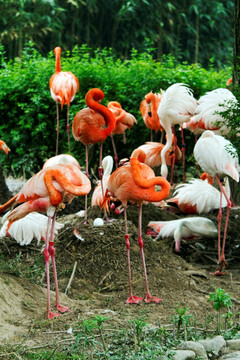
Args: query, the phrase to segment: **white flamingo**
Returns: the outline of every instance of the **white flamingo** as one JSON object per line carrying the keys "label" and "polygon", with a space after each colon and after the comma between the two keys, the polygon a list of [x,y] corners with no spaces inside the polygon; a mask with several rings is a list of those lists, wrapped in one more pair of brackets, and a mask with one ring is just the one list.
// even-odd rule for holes
{"label": "white flamingo", "polygon": [[[168,169],[166,163],[165,157],[167,150],[171,148],[172,142],[172,132],[175,132],[174,127],[176,125],[180,125],[182,133],[182,141],[183,139],[183,135],[182,124],[190,120],[191,116],[195,113],[195,109],[197,105],[197,101],[193,96],[192,91],[187,85],[180,83],[176,83],[171,86],[164,92],[157,112],[160,120],[160,123],[166,132],[167,138],[167,142],[161,153],[162,162],[161,169],[161,175],[166,178],[168,174]],[[184,179],[185,183],[185,158],[184,154],[185,150],[183,143],[182,153],[183,151],[183,159]]]}
{"label": "white flamingo", "polygon": [[199,238],[204,236],[213,238],[217,236],[218,232],[213,222],[209,219],[202,217],[187,217],[189,218],[180,219],[169,221],[153,221],[148,223],[148,227],[151,229],[148,232],[149,235],[153,235],[157,234],[156,240],[160,238],[174,237],[175,243],[175,249],[178,253],[180,250],[180,244],[181,240],[189,238],[193,236]]}
{"label": "white flamingo", "polygon": [[[239,180],[239,168],[237,151],[233,146],[230,141],[219,135],[215,135],[213,131],[206,130],[201,136],[194,147],[194,156],[201,168],[211,176],[215,178],[218,183],[221,192],[218,219],[218,259],[219,265],[215,275],[222,275],[222,268],[226,267],[225,255],[224,254],[228,222],[230,210],[232,205],[220,180],[223,177],[229,176],[238,182]],[[222,193],[227,200],[227,213],[223,239],[221,247],[221,236],[220,232],[221,228],[222,210]]]}

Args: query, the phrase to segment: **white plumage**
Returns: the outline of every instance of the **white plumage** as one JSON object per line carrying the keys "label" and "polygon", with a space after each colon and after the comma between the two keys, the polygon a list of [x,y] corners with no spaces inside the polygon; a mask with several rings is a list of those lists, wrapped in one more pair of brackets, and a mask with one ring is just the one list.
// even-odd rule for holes
{"label": "white plumage", "polygon": [[[30,213],[23,218],[20,219],[11,223],[8,229],[9,224],[8,217],[11,212],[7,212],[2,219],[2,226],[0,232],[0,237],[9,236],[13,238],[22,246],[29,245],[34,238],[37,239],[39,245],[39,243],[42,238],[45,242],[47,226],[48,219],[46,215],[40,214],[36,212]],[[59,230],[64,227],[64,224],[58,223],[60,222],[55,222],[54,234],[57,235]]]}
{"label": "white plumage", "polygon": [[209,219],[202,217],[189,217],[187,218],[169,221],[155,221],[149,222],[148,226],[156,232],[158,233],[157,238],[155,239],[170,237],[174,237],[175,243],[175,248],[178,253],[180,250],[180,243],[181,239],[185,239],[193,236],[198,238],[206,236],[207,237],[217,237],[218,232],[216,227],[213,222]]}
{"label": "white plumage", "polygon": [[233,146],[230,141],[219,135],[215,135],[213,131],[207,130],[201,135],[194,148],[194,156],[196,160],[202,169],[206,172],[213,177],[216,175],[221,176],[228,176],[232,177],[235,181],[239,182],[239,172],[238,157],[236,149]]}
{"label": "white plumage", "polygon": [[[182,212],[192,214],[196,213],[200,214],[203,213],[207,213],[215,209],[219,209],[220,203],[220,191],[213,186],[214,185],[209,184],[207,180],[197,179],[192,179],[187,183],[177,185],[173,194],[173,198],[167,200],[166,202],[171,205],[175,203]],[[226,177],[225,190],[228,196],[230,196],[230,189],[228,179]],[[227,206],[227,202],[224,196],[221,203],[223,208]]]}
{"label": "white plumage", "polygon": [[72,156],[68,154],[62,154],[51,157],[47,160],[46,161],[43,166],[43,169],[47,168],[45,167],[50,167],[54,166],[58,164],[70,164],[74,165],[78,168],[80,169],[80,165],[78,161]]}
{"label": "white plumage", "polygon": [[191,116],[195,113],[195,109],[197,105],[197,101],[193,96],[192,91],[187,85],[180,83],[176,83],[168,88],[163,95],[157,112],[160,120],[160,123],[166,132],[167,138],[167,142],[161,153],[162,162],[161,171],[161,176],[167,177],[168,171],[166,164],[165,157],[167,150],[171,147],[172,143],[172,126],[177,125],[177,124],[181,126],[183,123],[189,121]]}
{"label": "white plumage", "polygon": [[226,125],[226,121],[220,113],[225,111],[237,104],[237,100],[235,96],[228,89],[220,88],[207,93],[201,97],[198,102],[199,103],[195,110],[195,114],[189,122],[185,123],[183,127],[188,129],[197,135],[200,134],[206,130],[211,130],[215,132],[215,134],[222,135],[227,135],[231,129]]}

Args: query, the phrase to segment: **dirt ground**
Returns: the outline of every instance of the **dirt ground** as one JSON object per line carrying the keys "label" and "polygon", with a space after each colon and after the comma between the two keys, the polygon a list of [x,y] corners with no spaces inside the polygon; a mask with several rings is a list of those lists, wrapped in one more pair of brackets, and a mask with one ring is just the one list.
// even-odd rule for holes
{"label": "dirt ground", "polygon": [[[2,344],[18,344],[23,342],[27,346],[37,346],[50,338],[55,331],[65,331],[80,319],[100,314],[108,314],[116,324],[124,323],[128,319],[144,317],[149,324],[169,324],[179,304],[184,308],[189,307],[188,313],[195,317],[197,323],[203,323],[207,314],[215,315],[212,305],[208,300],[208,295],[217,288],[222,288],[231,293],[236,313],[240,308],[240,270],[239,266],[240,246],[239,222],[240,209],[231,209],[226,248],[226,258],[228,265],[225,276],[214,276],[209,273],[217,269],[217,239],[194,239],[181,242],[181,253],[176,254],[173,239],[167,239],[155,241],[148,235],[146,235],[148,222],[154,220],[170,220],[184,217],[163,210],[150,204],[143,206],[143,238],[150,293],[163,299],[160,304],[147,304],[143,302],[138,305],[129,305],[124,302],[128,296],[128,279],[126,250],[124,236],[124,214],[118,216],[111,212],[109,217],[115,217],[115,221],[97,227],[92,225],[94,218],[104,216],[98,208],[88,209],[89,225],[80,224],[81,219],[75,213],[84,208],[83,199],[75,199],[65,210],[58,214],[58,221],[65,224],[55,240],[56,262],[58,273],[61,303],[70,307],[72,311],[64,314],[53,320],[46,320],[46,292],[44,260],[41,253],[42,245],[38,246],[34,240],[28,247],[20,247],[13,239],[5,238],[0,240],[0,255],[6,265],[1,267],[0,280],[0,306],[1,328],[0,340]],[[138,207],[128,206],[128,223],[131,245],[131,258],[133,289],[135,295],[144,296],[145,288],[141,258],[137,241]],[[67,294],[64,294],[76,262],[76,271]],[[217,211],[207,215],[217,226]],[[77,239],[72,232],[76,226],[83,240]],[[8,267],[7,265],[17,260],[17,267]],[[223,210],[223,224],[226,216],[226,210]],[[52,291],[52,305],[54,305],[54,291]],[[53,285],[53,276],[51,272],[51,280]]]}

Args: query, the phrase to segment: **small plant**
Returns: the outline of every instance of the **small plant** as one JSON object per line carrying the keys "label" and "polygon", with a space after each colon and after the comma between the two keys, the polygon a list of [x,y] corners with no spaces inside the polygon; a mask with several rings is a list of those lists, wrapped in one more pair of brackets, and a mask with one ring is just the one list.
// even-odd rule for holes
{"label": "small plant", "polygon": [[231,294],[224,291],[226,290],[219,288],[217,288],[216,290],[215,288],[215,293],[211,293],[209,296],[209,300],[207,301],[211,301],[213,304],[214,309],[217,310],[218,314],[217,319],[217,330],[219,334],[221,330],[221,325],[220,321],[221,317],[221,311],[222,309],[227,307],[228,309],[232,307],[232,303]]}
{"label": "small plant", "polygon": [[178,333],[180,332],[180,328],[184,325],[186,327],[188,326],[189,322],[190,319],[194,317],[192,316],[194,315],[188,314],[185,313],[189,310],[189,307],[185,308],[182,308],[180,304],[179,304],[177,309],[175,310],[176,314],[173,316],[174,322],[174,323],[177,327],[177,331]]}

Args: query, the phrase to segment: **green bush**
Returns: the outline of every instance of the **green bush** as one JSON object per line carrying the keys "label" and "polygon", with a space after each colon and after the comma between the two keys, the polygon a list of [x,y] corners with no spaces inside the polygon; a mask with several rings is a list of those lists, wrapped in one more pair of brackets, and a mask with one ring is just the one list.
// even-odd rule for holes
{"label": "green bush", "polygon": [[[231,68],[227,67],[219,71],[213,69],[207,70],[197,65],[180,64],[171,56],[166,56],[161,63],[154,60],[150,52],[139,53],[133,49],[130,60],[122,61],[113,56],[111,49],[93,51],[84,44],[81,48],[75,47],[72,56],[67,52],[62,54],[61,64],[63,71],[71,71],[79,78],[80,89],[70,107],[70,122],[72,123],[75,114],[85,106],[85,94],[91,87],[99,87],[104,91],[105,97],[102,103],[107,106],[108,101],[116,100],[120,102],[123,108],[134,115],[139,123],[126,133],[127,143],[123,147],[122,136],[115,135],[116,146],[119,152],[119,158],[130,156],[131,152],[150,138],[149,132],[142,119],[139,109],[141,101],[149,91],[158,92],[176,82],[182,82],[189,85],[193,89],[195,97],[199,98],[204,93],[218,87],[225,87],[226,82],[231,76]],[[33,45],[29,44],[24,50],[21,59],[17,58],[13,61],[6,62],[4,48],[0,47],[0,111],[1,115],[0,136],[12,150],[9,159],[2,155],[0,161],[4,168],[5,173],[20,176],[24,174],[28,177],[40,170],[44,161],[48,158],[55,155],[56,129],[56,106],[50,95],[49,86],[49,80],[55,69],[55,60],[53,50],[45,59],[35,50]],[[60,134],[59,153],[67,153],[66,116],[66,105],[60,113]],[[72,153],[79,161],[82,166],[85,162],[85,147],[80,143],[76,143],[71,134],[71,147]],[[191,154],[194,143],[194,138],[191,133],[186,133],[187,155],[192,162]],[[112,154],[112,146],[110,138],[104,142],[103,155]],[[97,156],[93,157],[91,167],[97,166]],[[99,154],[99,146],[95,146],[96,153]],[[160,135],[156,134],[156,141],[160,140]]]}

